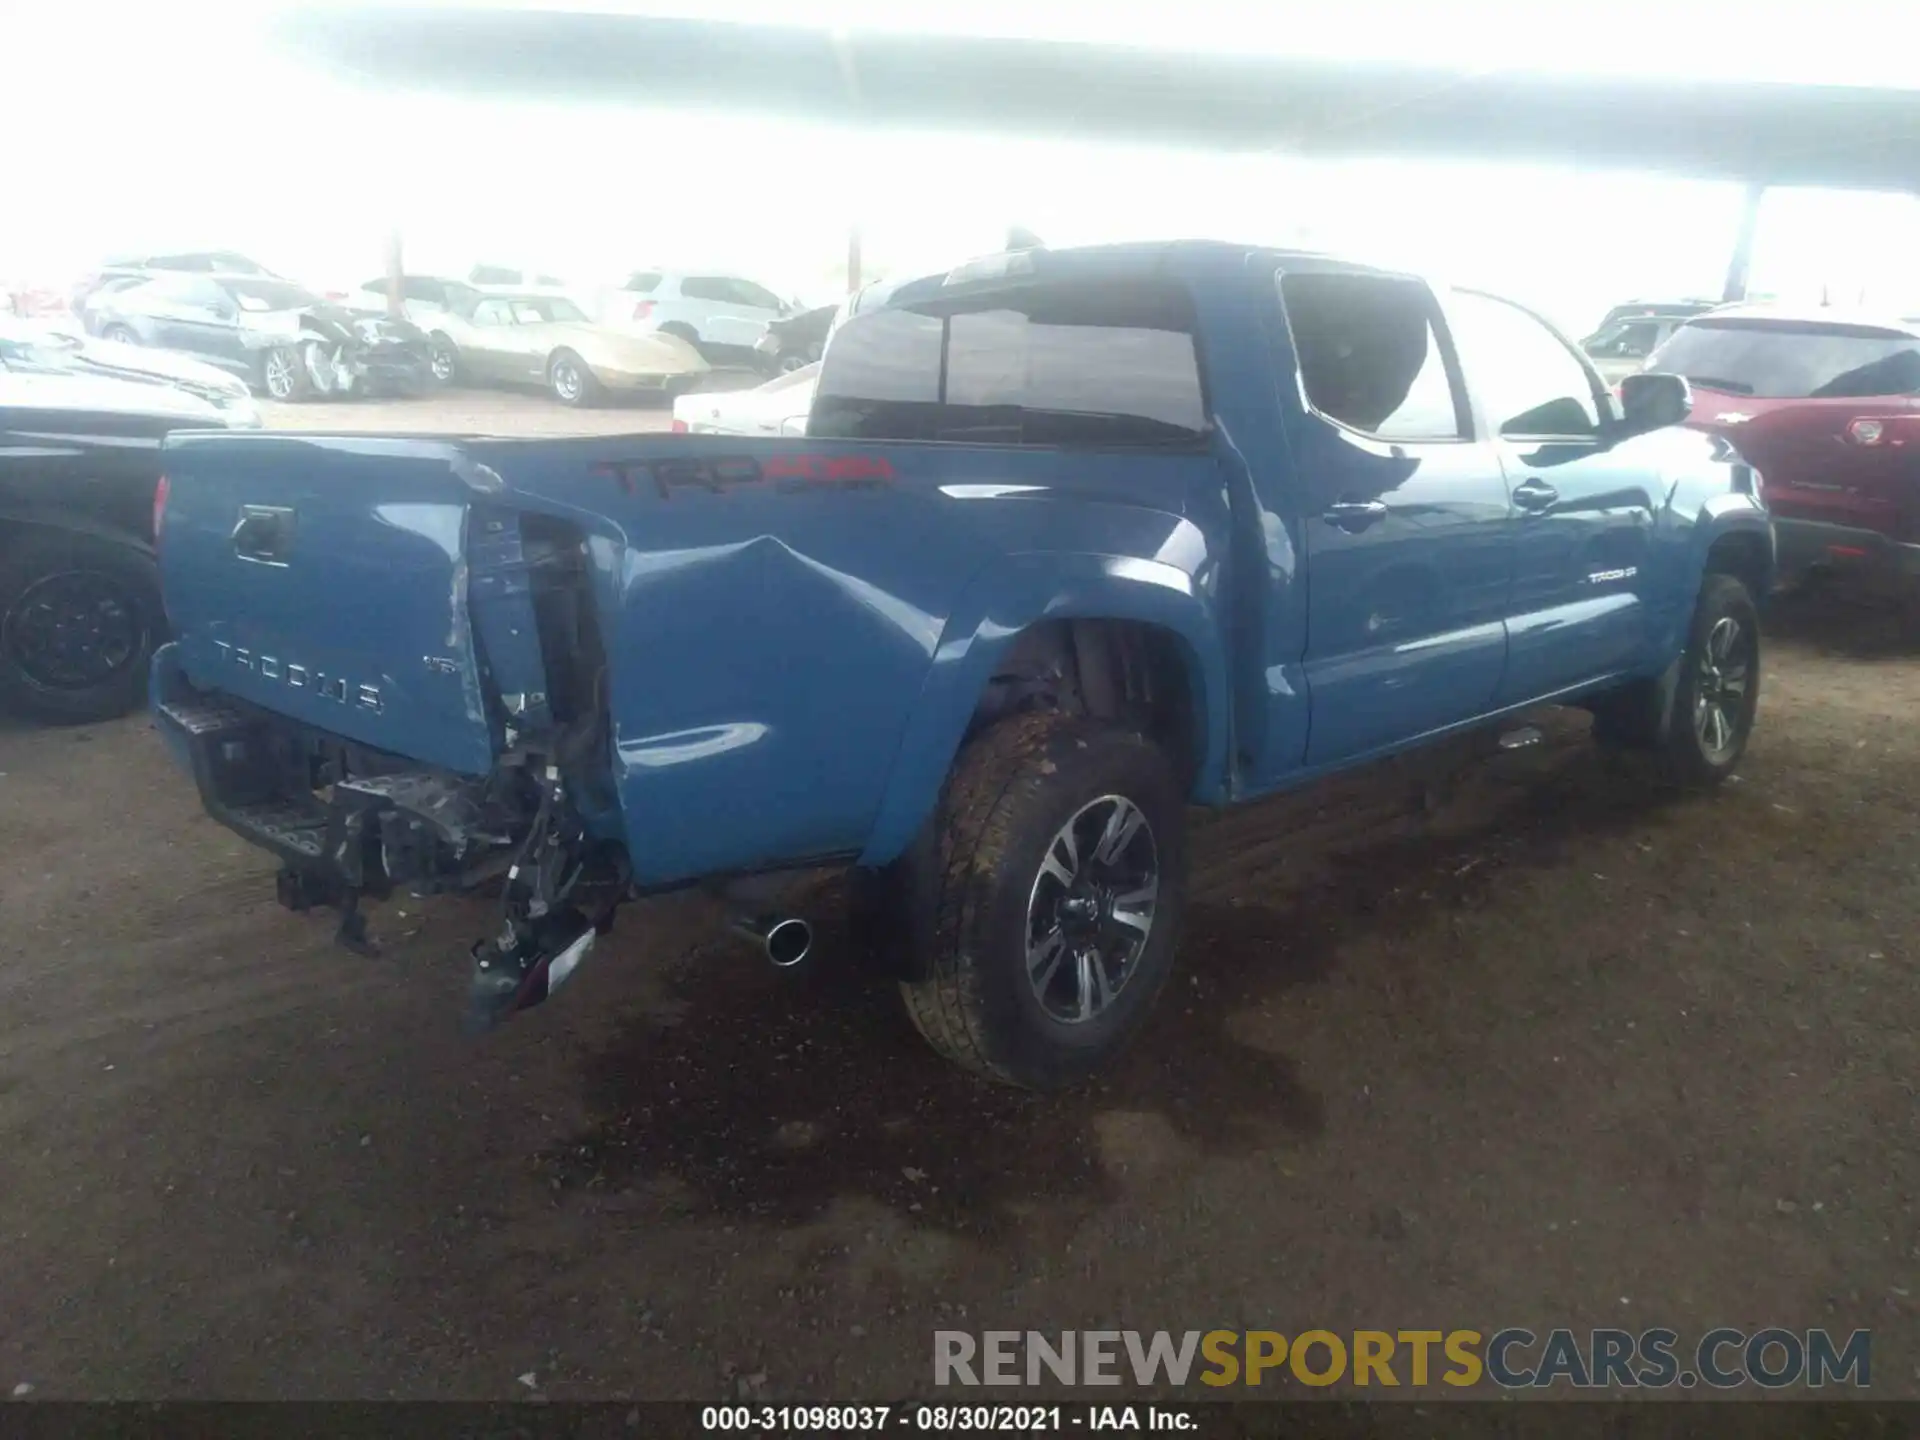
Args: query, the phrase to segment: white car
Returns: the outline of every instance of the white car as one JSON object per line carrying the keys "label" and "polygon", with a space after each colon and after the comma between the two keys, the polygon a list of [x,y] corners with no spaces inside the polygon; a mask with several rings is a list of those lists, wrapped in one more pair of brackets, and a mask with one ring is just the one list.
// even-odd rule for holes
{"label": "white car", "polygon": [[649,270],[633,272],[619,289],[604,299],[600,317],[603,323],[679,335],[697,345],[710,358],[752,360],[753,349],[770,322],[795,312],[796,307],[759,284],[736,276]]}
{"label": "white car", "polygon": [[819,361],[780,375],[755,388],[740,391],[699,393],[681,396],[674,401],[672,427],[675,433],[757,436],[804,436],[820,367]]}

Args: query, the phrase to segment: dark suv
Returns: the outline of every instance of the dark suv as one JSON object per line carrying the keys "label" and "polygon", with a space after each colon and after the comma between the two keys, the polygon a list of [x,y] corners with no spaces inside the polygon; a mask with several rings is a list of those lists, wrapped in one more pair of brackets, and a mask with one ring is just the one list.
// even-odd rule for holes
{"label": "dark suv", "polygon": [[1920,454],[1920,323],[1823,309],[1795,311],[1774,307],[1727,307],[1687,322],[1651,357],[1646,368],[1685,375],[1697,393],[1690,425],[1724,436],[1760,473],[1776,528],[1779,575],[1788,584],[1831,570],[1897,590],[1904,601],[1920,592]]}

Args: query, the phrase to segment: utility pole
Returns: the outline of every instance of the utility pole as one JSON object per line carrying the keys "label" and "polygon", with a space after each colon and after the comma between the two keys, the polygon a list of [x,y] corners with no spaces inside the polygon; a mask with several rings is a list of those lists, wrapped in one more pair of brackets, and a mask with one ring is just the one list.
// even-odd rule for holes
{"label": "utility pole", "polygon": [[849,227],[846,272],[847,293],[853,294],[861,288],[862,267],[861,234],[859,227],[855,225]]}
{"label": "utility pole", "polygon": [[1761,184],[1749,184],[1743,197],[1741,217],[1734,250],[1726,276],[1722,298],[1723,302],[1730,303],[1742,301],[1746,298],[1749,285],[1752,254],[1760,205],[1765,186]]}

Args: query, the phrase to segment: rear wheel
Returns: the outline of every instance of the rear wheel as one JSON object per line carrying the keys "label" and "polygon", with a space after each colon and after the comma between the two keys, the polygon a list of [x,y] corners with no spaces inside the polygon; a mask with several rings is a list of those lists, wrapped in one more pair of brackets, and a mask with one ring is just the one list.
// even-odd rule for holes
{"label": "rear wheel", "polygon": [[552,356],[547,370],[549,386],[556,399],[567,405],[581,407],[592,405],[599,399],[602,392],[599,383],[583,360],[570,350],[561,350]]}
{"label": "rear wheel", "polygon": [[457,380],[459,372],[458,352],[452,341],[445,334],[435,333],[430,339],[430,367],[433,380],[440,385],[451,385]]}
{"label": "rear wheel", "polygon": [[132,545],[84,535],[35,530],[0,554],[0,703],[21,714],[56,723],[83,723],[109,719],[133,709],[144,695],[149,660],[165,624],[156,565],[150,555]]}
{"label": "rear wheel", "polygon": [[929,882],[912,897],[910,921],[918,977],[900,985],[908,1013],[924,1037],[947,1058],[994,1080],[1042,1090],[1084,1080],[1113,1058],[1139,1032],[1172,968],[1186,885],[1185,804],[1174,766],[1158,746],[1132,730],[1059,716],[1038,714],[1006,721],[966,747],[947,785],[932,835]]}
{"label": "rear wheel", "polygon": [[261,387],[270,399],[285,403],[302,401],[312,394],[312,384],[304,358],[296,347],[280,346],[266,351],[261,358]]}

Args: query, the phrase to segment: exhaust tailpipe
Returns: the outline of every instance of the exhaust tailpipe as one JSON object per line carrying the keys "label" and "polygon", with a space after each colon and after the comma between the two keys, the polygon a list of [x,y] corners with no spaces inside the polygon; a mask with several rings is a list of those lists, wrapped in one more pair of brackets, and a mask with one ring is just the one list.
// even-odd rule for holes
{"label": "exhaust tailpipe", "polygon": [[804,920],[789,916],[767,915],[740,915],[732,920],[732,929],[738,934],[759,944],[768,960],[778,968],[790,968],[802,962],[810,952],[812,941],[811,926]]}

